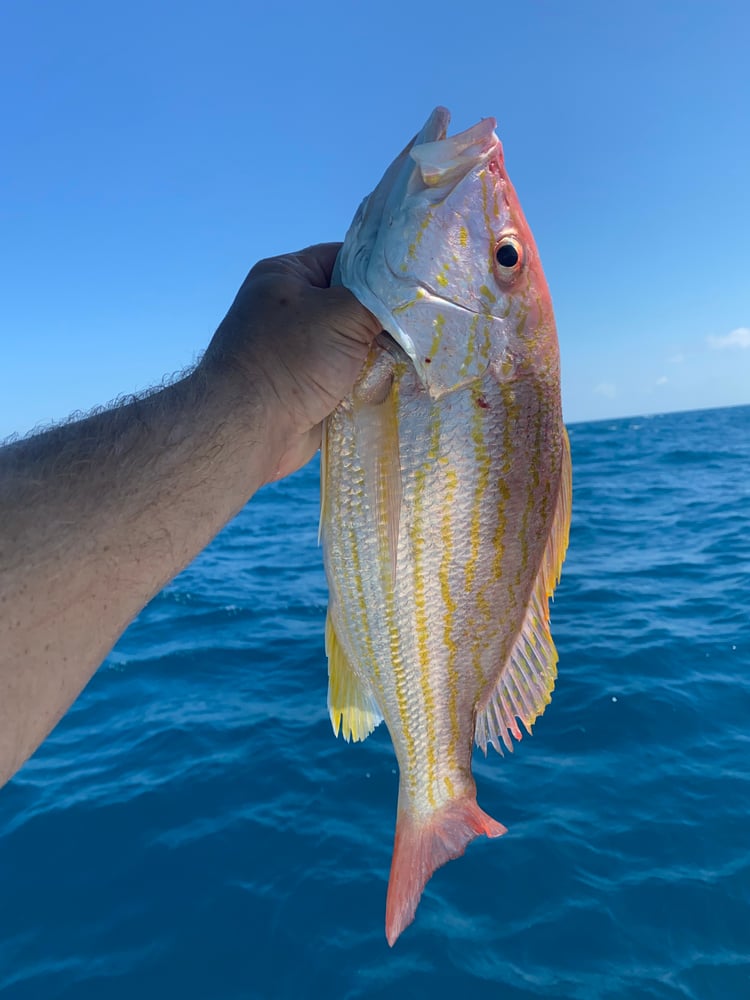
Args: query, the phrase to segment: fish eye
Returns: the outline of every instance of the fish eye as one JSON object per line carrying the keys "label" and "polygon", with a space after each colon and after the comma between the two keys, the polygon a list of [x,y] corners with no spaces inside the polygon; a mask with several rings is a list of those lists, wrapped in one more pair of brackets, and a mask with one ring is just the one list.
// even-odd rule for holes
{"label": "fish eye", "polygon": [[521,269],[524,260],[523,249],[518,239],[511,235],[505,235],[499,241],[495,250],[495,257],[497,264],[498,277],[507,280],[516,276]]}

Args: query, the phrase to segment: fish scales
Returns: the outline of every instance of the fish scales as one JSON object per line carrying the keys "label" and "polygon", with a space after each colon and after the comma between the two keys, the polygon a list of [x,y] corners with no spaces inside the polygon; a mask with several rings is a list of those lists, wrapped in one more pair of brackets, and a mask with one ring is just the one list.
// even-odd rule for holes
{"label": "fish scales", "polygon": [[329,417],[324,431],[321,526],[330,596],[326,640],[329,662],[329,706],[335,732],[361,740],[384,718],[401,770],[398,813],[385,928],[390,944],[413,918],[423,887],[436,867],[461,853],[476,835],[500,836],[506,829],[478,808],[471,766],[472,743],[510,746],[544,709],[554,684],[556,656],[549,632],[549,601],[565,551],[570,512],[569,451],[561,414],[556,331],[548,293],[533,241],[502,166],[502,152],[490,122],[446,140],[447,114],[439,108],[359,211],[340,256],[338,276],[377,315],[390,337],[378,337],[351,396]]}
{"label": "fish scales", "polygon": [[[342,409],[333,417],[327,433],[340,443],[328,446],[327,465],[331,482],[351,481],[351,490],[330,489],[330,518],[349,527],[329,554],[332,588],[333,621],[350,663],[375,665],[378,674],[368,682],[376,691],[408,783],[410,800],[419,808],[445,803],[469,778],[470,742],[458,750],[462,734],[473,727],[474,708],[508,656],[517,634],[511,628],[527,604],[546,539],[540,536],[530,539],[510,529],[549,506],[554,483],[548,474],[541,489],[544,455],[553,469],[563,443],[542,439],[539,429],[548,425],[536,418],[541,388],[531,385],[524,387],[528,400],[513,399],[517,426],[524,416],[535,448],[524,462],[513,462],[513,454],[503,447],[509,422],[501,389],[489,381],[481,386],[486,408],[478,406],[472,394],[436,403],[412,385],[413,397],[400,407],[398,422],[401,442],[402,516],[398,540],[397,565],[408,568],[391,581],[388,570],[366,576],[339,571],[352,562],[360,567],[378,562],[380,545],[370,526],[375,506],[362,492],[369,456],[356,454],[356,421]],[[460,461],[465,424],[471,423],[474,454]],[[401,667],[405,662],[418,666],[400,681]],[[418,732],[421,743],[411,745],[406,733]],[[355,602],[362,616],[353,616]]]}

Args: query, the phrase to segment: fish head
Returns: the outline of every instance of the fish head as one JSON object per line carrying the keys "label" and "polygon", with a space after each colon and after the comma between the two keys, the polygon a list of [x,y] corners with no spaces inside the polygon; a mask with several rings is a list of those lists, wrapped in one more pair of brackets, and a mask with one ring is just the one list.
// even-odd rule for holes
{"label": "fish head", "polygon": [[534,240],[506,170],[502,146],[495,132],[496,121],[489,117],[463,132],[448,138],[449,113],[440,107],[434,111],[421,131],[395,160],[374,192],[360,206],[339,258],[339,279],[370,309],[411,360],[423,386],[434,399],[482,378],[490,367],[499,380],[531,373],[559,378],[559,356],[552,303]]}

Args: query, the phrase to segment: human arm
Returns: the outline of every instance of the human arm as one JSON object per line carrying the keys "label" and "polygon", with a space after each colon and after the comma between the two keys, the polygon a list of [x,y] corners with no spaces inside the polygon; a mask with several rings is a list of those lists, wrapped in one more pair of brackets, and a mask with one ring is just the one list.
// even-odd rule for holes
{"label": "human arm", "polygon": [[380,325],[344,288],[327,288],[338,246],[331,244],[261,262],[252,269],[199,365],[188,375],[158,392],[0,448],[0,784],[7,780],[36,748],[78,695],[129,622],[216,534],[262,484],[288,474],[305,463],[319,446],[321,421],[350,390]]}

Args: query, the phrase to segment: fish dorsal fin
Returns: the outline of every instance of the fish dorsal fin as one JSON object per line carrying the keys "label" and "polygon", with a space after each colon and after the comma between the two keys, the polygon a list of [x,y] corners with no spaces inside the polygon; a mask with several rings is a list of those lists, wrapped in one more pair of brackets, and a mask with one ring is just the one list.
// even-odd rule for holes
{"label": "fish dorsal fin", "polygon": [[329,607],[326,622],[325,637],[329,671],[328,707],[334,733],[337,737],[340,729],[345,740],[360,741],[366,739],[379,723],[383,721],[383,717],[372,694],[364,688],[363,684],[353,671],[337,637]]}
{"label": "fish dorsal fin", "polygon": [[552,528],[521,629],[497,683],[485,704],[478,711],[475,729],[475,738],[478,746],[486,753],[488,742],[501,754],[500,738],[509,750],[513,750],[511,734],[519,741],[522,735],[516,720],[520,719],[530,735],[533,723],[549,704],[556,677],[557,653],[549,630],[549,602],[559,578],[568,543],[572,487],[570,449],[567,433],[563,430],[563,449],[560,486]]}

